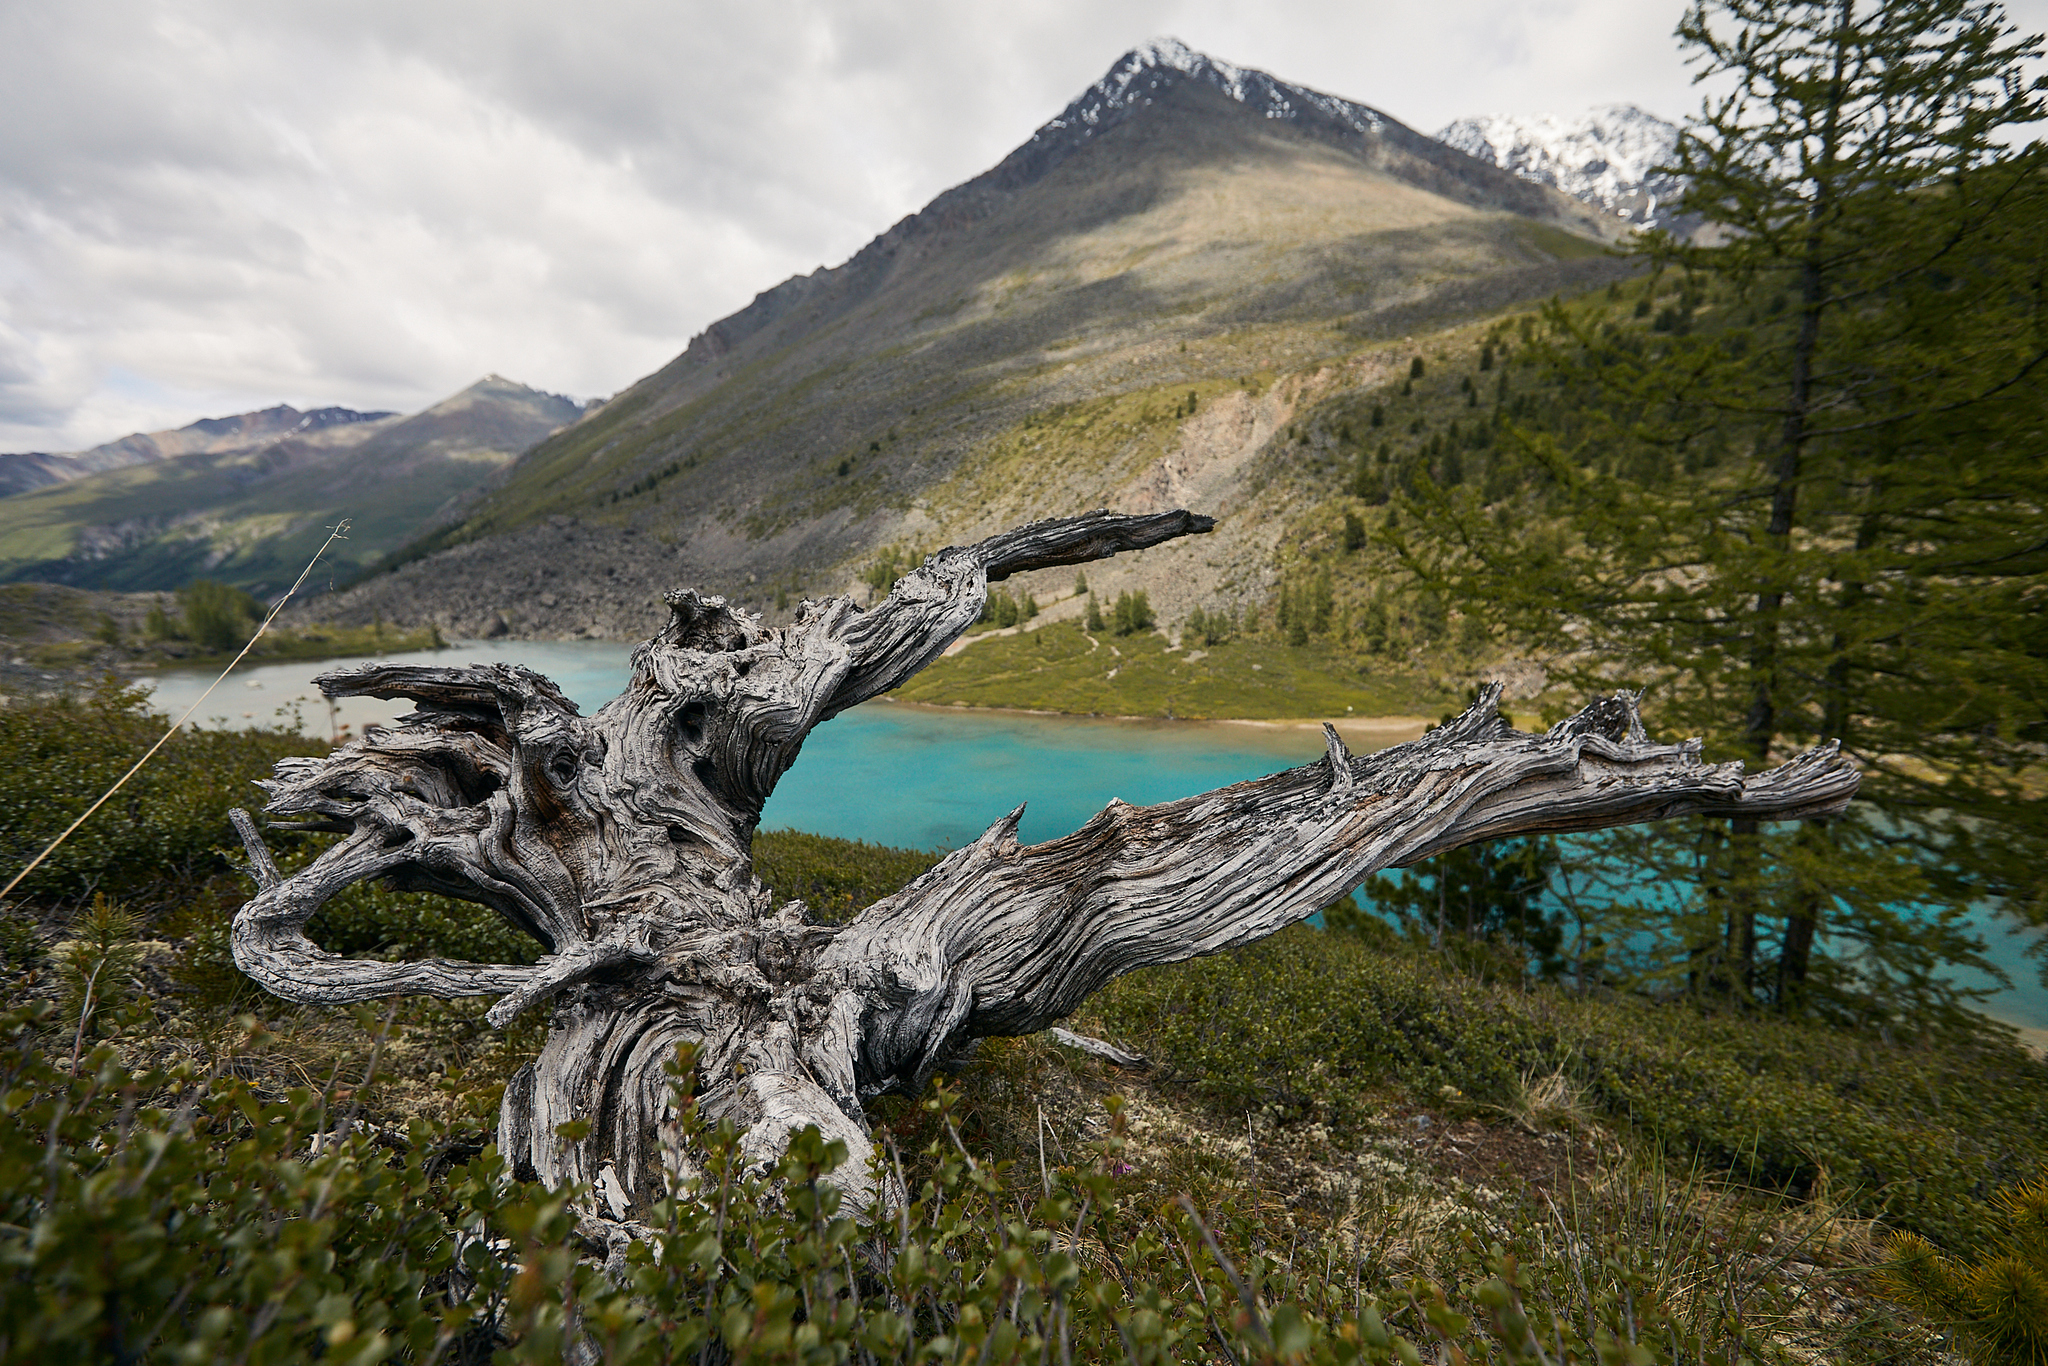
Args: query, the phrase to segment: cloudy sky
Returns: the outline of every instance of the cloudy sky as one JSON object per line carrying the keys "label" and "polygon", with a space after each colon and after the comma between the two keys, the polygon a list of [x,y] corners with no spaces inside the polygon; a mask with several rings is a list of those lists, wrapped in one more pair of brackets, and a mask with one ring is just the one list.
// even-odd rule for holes
{"label": "cloudy sky", "polygon": [[[0,4],[0,450],[62,450],[276,402],[415,410],[491,371],[577,397],[612,393],[665,361],[701,328],[789,274],[840,261],[893,221],[998,160],[1141,39],[1169,33],[1210,54],[1373,105],[1426,132],[1468,113],[1559,111],[1626,101],[1675,119],[1697,103],[1671,35],[1679,0],[1006,0],[1005,4],[899,0],[550,0],[352,0],[346,5],[251,0],[97,0],[94,4]],[[2031,31],[2048,27],[2048,0],[2018,0],[2007,9]]]}

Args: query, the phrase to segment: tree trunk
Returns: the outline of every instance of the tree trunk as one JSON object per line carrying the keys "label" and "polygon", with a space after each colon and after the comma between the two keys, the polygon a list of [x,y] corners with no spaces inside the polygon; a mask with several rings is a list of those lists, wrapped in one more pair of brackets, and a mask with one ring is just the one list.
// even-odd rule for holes
{"label": "tree trunk", "polygon": [[[264,987],[293,1001],[344,1002],[399,994],[500,995],[487,1018],[501,1026],[531,1006],[553,1011],[544,1052],[506,1088],[499,1146],[520,1171],[590,1188],[603,1214],[629,1221],[695,1168],[674,1137],[666,1066],[680,1043],[695,1045],[699,1109],[744,1129],[743,1151],[765,1163],[805,1124],[849,1144],[840,1184],[861,1205],[893,1195],[861,1160],[871,1149],[862,1104],[891,1089],[915,1093],[978,1038],[1044,1031],[1118,974],[1248,944],[1331,903],[1373,873],[1475,841],[1700,813],[1785,820],[1841,810],[1858,777],[1830,746],[1758,775],[1700,762],[1698,744],[1649,745],[1629,696],[1601,700],[1541,736],[1515,733],[1497,716],[1494,686],[1459,718],[1413,742],[1355,760],[1327,727],[1328,757],[1303,767],[1149,809],[1115,802],[1071,836],[1027,848],[1014,839],[1021,810],[846,926],[813,924],[800,902],[778,906],[750,869],[750,840],[763,805],[814,725],[909,678],[979,617],[989,583],[1027,569],[1079,563],[1211,528],[1211,520],[1183,512],[1128,518],[1105,513],[1043,522],[931,557],[869,612],[844,599],[804,604],[794,625],[776,629],[693,592],[671,593],[672,621],[636,651],[627,690],[587,719],[544,677],[513,666],[368,666],[324,675],[326,694],[412,698],[418,711],[319,758],[284,759],[266,785],[269,812],[292,827],[347,835],[291,879],[280,879],[244,815],[259,891],[235,918],[235,961]],[[535,966],[351,960],[324,953],[303,936],[305,921],[342,886],[370,877],[480,901],[536,937],[549,951]]]}

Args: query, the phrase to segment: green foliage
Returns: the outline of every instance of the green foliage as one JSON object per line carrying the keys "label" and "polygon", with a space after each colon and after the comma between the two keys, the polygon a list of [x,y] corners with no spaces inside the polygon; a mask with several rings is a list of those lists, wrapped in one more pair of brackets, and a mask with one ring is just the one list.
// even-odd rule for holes
{"label": "green foliage", "polygon": [[1092,632],[1102,632],[1107,628],[1094,593],[1090,591],[1087,596],[1084,618],[1085,628]]}
{"label": "green foliage", "polygon": [[175,638],[179,630],[178,625],[165,610],[162,600],[158,599],[149,608],[145,621],[145,636],[153,640],[166,640]]}
{"label": "green foliage", "polygon": [[[995,589],[987,595],[978,622],[1002,628],[1013,627],[1026,618],[1022,603],[1005,589]],[[1035,615],[1036,609],[1034,604],[1030,615]]]}
{"label": "green foliage", "polygon": [[916,567],[920,559],[915,552],[892,544],[882,550],[861,576],[876,597],[887,595],[901,577]]}
{"label": "green foliage", "polygon": [[1647,326],[1610,304],[1551,308],[1530,387],[1506,406],[1514,425],[1479,482],[1455,488],[1452,435],[1407,485],[1383,534],[1407,567],[1485,625],[1561,660],[1552,678],[1577,695],[1618,685],[1644,689],[1659,738],[1703,737],[1707,759],[1775,763],[1816,742],[1840,742],[1865,772],[1859,800],[1844,818],[1792,831],[1685,823],[1587,841],[1587,869],[1627,867],[1604,936],[1653,946],[1615,980],[1858,1021],[1967,1028],[1967,1000],[1944,965],[1985,966],[1964,920],[1971,903],[1994,900],[2026,918],[2048,920],[2048,814],[2039,800],[2039,736],[2048,734],[2048,655],[2039,510],[2048,503],[2038,263],[2048,219],[2048,149],[2009,150],[2002,132],[2039,117],[2039,84],[2024,74],[2039,42],[2015,39],[1999,8],[1948,0],[1858,8],[1813,0],[1717,0],[1689,10],[1680,35],[1728,95],[1711,100],[1680,145],[1690,210],[1725,230],[1707,246],[1650,234],[1636,252],[1657,273],[1641,301],[1666,300]]}
{"label": "green foliage", "polygon": [[883,896],[889,895],[936,864],[934,855],[786,830],[757,831],[753,843],[754,872],[782,899],[803,901],[814,918],[829,923],[841,923]]}
{"label": "green foliage", "polygon": [[[825,1178],[848,1160],[903,1170],[896,1153],[853,1154],[807,1127],[769,1170],[749,1170],[730,1123],[711,1129],[682,1095],[675,1137],[702,1172],[649,1212],[643,1232],[603,1269],[583,1256],[573,1193],[512,1181],[495,1149],[444,1125],[367,1128],[330,1112],[338,1093],[298,1088],[279,1098],[191,1065],[137,1072],[98,1049],[76,1073],[50,1066],[38,1046],[41,1009],[14,1009],[0,1020],[0,1354],[9,1361],[554,1361],[595,1358],[621,1366],[704,1361],[1029,1363],[1126,1358],[1143,1366],[1222,1351],[1228,1360],[1265,1366],[1419,1362],[1422,1347],[1500,1362],[1731,1360],[1747,1336],[1740,1323],[1713,1323],[1704,1335],[1673,1315],[1640,1248],[1586,1230],[1555,1245],[1468,1240],[1447,1288],[1424,1278],[1385,1285],[1347,1243],[1281,1251],[1256,1222],[1224,1212],[1205,1220],[1190,1201],[1152,1212],[1125,1202],[1127,1133],[1121,1101],[1110,1098],[1106,1134],[1020,1190],[1007,1163],[979,1160],[960,1142],[953,1097],[940,1088],[922,1105],[939,1133],[918,1153],[906,1205],[857,1217]],[[261,1050],[253,1031],[235,1052]]]}
{"label": "green foliage", "polygon": [[1182,645],[1210,647],[1227,643],[1235,633],[1235,623],[1231,614],[1221,609],[1206,610],[1198,606],[1190,614],[1183,628]]}
{"label": "green foliage", "polygon": [[[56,907],[104,892],[145,917],[173,905],[197,883],[226,870],[218,848],[234,839],[225,811],[261,796],[249,784],[285,755],[319,752],[325,746],[294,732],[186,730],[166,744],[142,771],[67,840],[16,892],[27,901]],[[0,712],[0,863],[9,878],[117,781],[163,733],[169,722],[147,709],[147,694],[109,676],[84,696],[18,701]]]}
{"label": "green foliage", "polygon": [[404,1349],[417,1361],[449,1352],[479,1314],[510,1291],[511,1271],[472,1252],[479,1292],[458,1304],[447,1293],[463,1233],[528,1231],[550,1204],[545,1194],[510,1190],[488,1164],[461,1165],[450,1135],[414,1125],[395,1159],[362,1132],[327,1137],[311,1155],[308,1142],[327,1125],[325,1098],[300,1089],[281,1099],[261,1097],[245,1084],[187,1066],[131,1071],[106,1047],[93,1052],[75,1076],[46,1062],[36,1030],[49,1019],[37,1009],[14,1008],[0,1018],[0,1264],[0,1357],[10,1361],[381,1361]]}
{"label": "green foliage", "polygon": [[1413,935],[1441,950],[1460,944],[1498,949],[1517,965],[1532,962],[1544,976],[1558,976],[1566,965],[1559,952],[1563,937],[1561,912],[1545,912],[1540,903],[1549,889],[1560,860],[1556,841],[1549,836],[1464,846],[1433,857],[1399,874],[1382,873],[1369,880],[1360,890],[1376,911],[1395,918]]}
{"label": "green foliage", "polygon": [[1348,554],[1360,549],[1366,544],[1366,530],[1363,522],[1355,512],[1346,509],[1344,513],[1342,542],[1343,550]]}
{"label": "green foliage", "polygon": [[1996,1202],[1997,1229],[1982,1255],[1966,1261],[1948,1258],[1926,1239],[1909,1232],[1890,1239],[1891,1262],[1880,1278],[1885,1290],[1936,1323],[1955,1331],[1970,1350],[1970,1359],[1986,1366],[2039,1366],[2048,1360],[2048,1165],[2034,1179],[2003,1190]]}
{"label": "green foliage", "polygon": [[1306,645],[1311,634],[1324,635],[1330,631],[1334,606],[1333,581],[1327,566],[1318,566],[1306,576],[1305,582],[1282,582],[1276,605],[1276,623],[1284,633],[1289,645],[1297,647]]}
{"label": "green foliage", "polygon": [[1563,1073],[1582,1091],[1588,1106],[1678,1157],[1750,1184],[1802,1194],[1825,1190],[1839,1205],[1956,1247],[1983,1238],[1995,1193],[2048,1159],[2048,1073],[2018,1048],[1926,1043],[1910,1049],[1823,1025],[1656,1006],[1638,1000],[1528,986],[1518,974],[1489,985],[1404,949],[1375,948],[1356,936],[1298,927],[1234,953],[1122,979],[1091,1000],[1087,1012],[1109,1036],[1164,1061],[1176,1077],[1227,1115],[1251,1111],[1353,1135],[1367,1131],[1389,1087],[1431,1098],[1448,1086],[1480,1105],[1512,1107],[1531,1078]]}
{"label": "green foliage", "polygon": [[[320,908],[306,926],[309,938],[328,951],[348,955],[391,959],[435,956],[480,962],[531,963],[544,951],[538,942],[486,907],[442,895],[399,892],[379,883],[356,883],[342,890]],[[277,861],[287,875],[312,860],[332,838],[306,839]],[[206,936],[206,951],[223,971],[227,965],[218,936]]]}
{"label": "green foliage", "polygon": [[244,590],[206,579],[198,579],[177,590],[183,618],[182,633],[207,651],[218,653],[233,651],[245,642],[264,614],[264,605]]}
{"label": "green foliage", "polygon": [[92,1037],[101,1014],[115,1014],[136,995],[132,976],[144,958],[136,937],[140,926],[134,917],[103,893],[97,893],[87,911],[76,920],[70,936],[53,946],[50,955],[65,993],[65,1019],[76,1021],[76,1039]]}
{"label": "green foliage", "polygon": [[1112,629],[1116,636],[1128,636],[1153,627],[1155,620],[1146,591],[1140,590],[1120,592],[1113,606],[1112,619]]}

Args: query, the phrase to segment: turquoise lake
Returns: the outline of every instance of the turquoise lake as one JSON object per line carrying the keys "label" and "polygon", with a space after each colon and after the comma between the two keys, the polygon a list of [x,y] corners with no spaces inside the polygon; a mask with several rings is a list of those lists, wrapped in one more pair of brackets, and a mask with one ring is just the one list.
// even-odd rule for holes
{"label": "turquoise lake", "polygon": [[[1033,843],[1070,833],[1113,797],[1138,806],[1162,802],[1315,760],[1324,753],[1320,734],[1312,729],[1187,722],[1132,722],[951,711],[879,702],[853,709],[814,731],[763,813],[763,825],[924,850],[950,849],[970,841],[1012,808],[1026,806],[1019,837]],[[232,728],[293,722],[317,736],[359,733],[364,725],[392,722],[411,705],[350,698],[331,708],[310,682],[319,673],[368,659],[262,665],[230,675],[193,714],[194,723]],[[380,657],[386,662],[457,665],[483,659],[518,664],[548,675],[588,714],[624,688],[631,649],[613,642],[503,642]],[[2029,934],[1988,909],[1978,917],[1990,956],[2014,982],[1986,1003],[1986,1012],[2015,1025],[2048,1031],[2048,992],[2026,952]],[[167,670],[154,680],[153,704],[176,717],[201,696],[214,676]],[[1980,975],[1959,971],[1954,978],[1965,985],[1994,986]]]}

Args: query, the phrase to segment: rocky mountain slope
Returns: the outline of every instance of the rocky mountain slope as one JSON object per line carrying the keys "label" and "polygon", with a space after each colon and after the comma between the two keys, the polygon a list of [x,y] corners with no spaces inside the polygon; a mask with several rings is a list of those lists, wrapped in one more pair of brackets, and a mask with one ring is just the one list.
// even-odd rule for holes
{"label": "rocky mountain slope", "polygon": [[361,412],[341,407],[329,407],[303,412],[285,404],[267,409],[223,418],[200,420],[176,430],[132,434],[88,450],[68,453],[0,453],[0,497],[108,471],[185,455],[222,453],[280,439],[303,438],[332,428],[379,422],[399,415],[391,412]]}
{"label": "rocky mountain slope", "polygon": [[1484,162],[1534,182],[1550,186],[1610,212],[1631,227],[1671,226],[1684,182],[1654,169],[1674,159],[1679,128],[1632,105],[1607,105],[1573,119],[1551,114],[1527,116],[1491,115],[1457,120],[1437,132],[1437,140]]}
{"label": "rocky mountain slope", "polygon": [[1221,63],[1164,40],[1133,51],[1002,162],[890,228],[843,265],[787,280],[697,336],[674,361],[528,453],[465,516],[411,549],[415,561],[316,607],[340,620],[428,621],[451,633],[637,636],[660,619],[659,591],[687,582],[726,592],[771,615],[804,593],[845,590],[886,546],[916,552],[1041,516],[1109,505],[1135,510],[1177,501],[1224,516],[1218,533],[1104,568],[1107,588],[1146,583],[1168,613],[1208,597],[1263,594],[1293,503],[1271,472],[1294,406],[1331,386],[1398,383],[1412,353],[1440,328],[1617,274],[1603,247],[1614,216],[1453,150],[1370,108]]}
{"label": "rocky mountain slope", "polygon": [[577,402],[491,375],[439,404],[407,417],[327,409],[301,414],[287,406],[117,443],[136,457],[124,466],[76,475],[63,482],[0,499],[0,581],[33,581],[122,590],[170,589],[202,575],[234,583],[260,595],[283,591],[339,519],[351,520],[350,537],[330,550],[321,575],[345,581],[444,516],[456,515],[521,451],[583,413]]}

